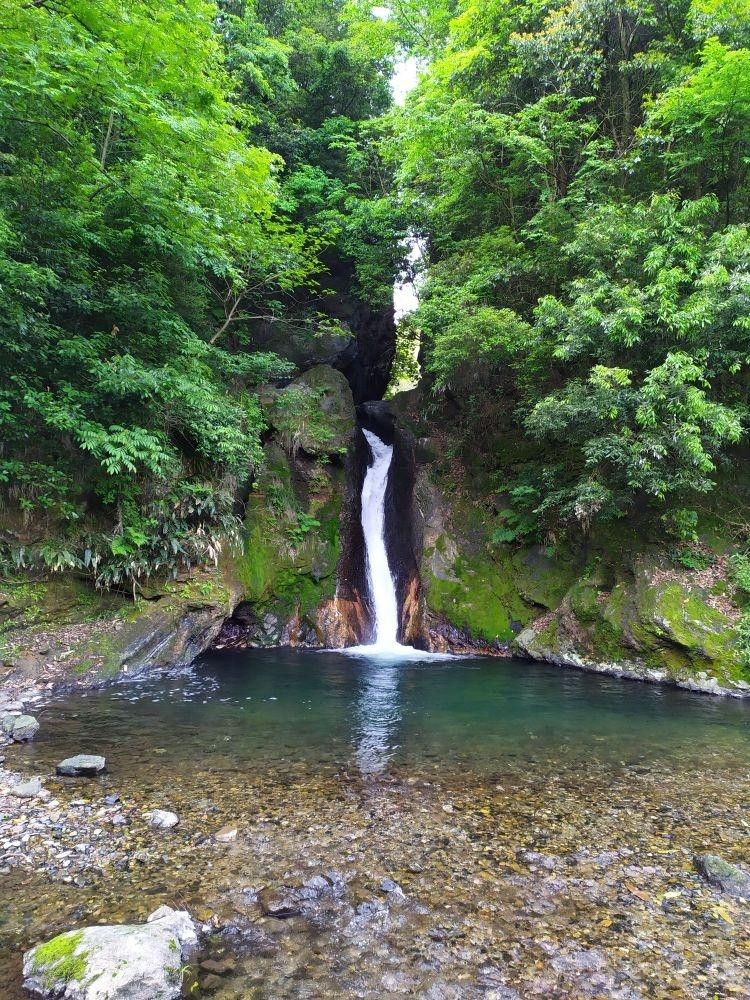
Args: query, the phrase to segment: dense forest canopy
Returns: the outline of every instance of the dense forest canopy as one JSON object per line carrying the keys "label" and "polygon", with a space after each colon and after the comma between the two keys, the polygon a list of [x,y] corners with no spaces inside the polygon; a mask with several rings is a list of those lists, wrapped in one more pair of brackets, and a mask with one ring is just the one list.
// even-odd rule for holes
{"label": "dense forest canopy", "polygon": [[[750,243],[746,224],[750,186],[750,6],[746,0],[574,0],[570,3],[498,0],[403,0],[387,11],[344,0],[163,0],[4,0],[0,6],[0,364],[0,475],[4,528],[1,556],[6,566],[76,567],[104,585],[216,557],[221,538],[238,531],[237,503],[262,459],[263,420],[257,387],[293,374],[292,364],[255,343],[261,326],[283,321],[314,336],[337,322],[324,307],[334,275],[371,308],[387,310],[409,230],[425,242],[420,308],[404,324],[401,361],[419,339],[427,405],[454,433],[453,448],[470,452],[479,436],[487,480],[509,498],[499,541],[585,532],[598,520],[648,511],[687,539],[694,535],[696,498],[713,489],[723,456],[743,439],[747,420],[750,311]],[[403,108],[392,108],[389,81],[396,58],[418,56],[422,78]]]}
{"label": "dense forest canopy", "polygon": [[436,18],[427,18],[429,69],[395,126],[391,152],[414,222],[426,235],[430,259],[421,307],[411,323],[423,336],[425,366],[436,392],[453,401],[467,443],[498,420],[517,438],[514,447],[492,453],[497,484],[509,491],[513,506],[504,535],[587,530],[594,520],[650,508],[678,521],[690,535],[695,495],[712,489],[720,456],[743,435],[747,414],[749,246],[747,229],[750,139],[750,8],[747,3],[708,0],[625,3],[614,0],[575,0],[568,4],[491,1],[463,4],[435,37]]}
{"label": "dense forest canopy", "polygon": [[0,389],[0,483],[10,524],[2,550],[6,563],[90,570],[105,585],[151,570],[214,558],[222,535],[235,531],[234,498],[261,458],[262,419],[253,386],[292,373],[291,366],[274,354],[252,350],[253,324],[291,314],[313,334],[322,319],[315,305],[332,257],[341,261],[364,296],[380,302],[391,284],[400,235],[368,121],[387,109],[391,43],[368,12],[365,19],[330,1],[259,5],[172,0],[156,5],[138,0],[5,2],[0,11],[0,289],[0,362],[6,375]]}

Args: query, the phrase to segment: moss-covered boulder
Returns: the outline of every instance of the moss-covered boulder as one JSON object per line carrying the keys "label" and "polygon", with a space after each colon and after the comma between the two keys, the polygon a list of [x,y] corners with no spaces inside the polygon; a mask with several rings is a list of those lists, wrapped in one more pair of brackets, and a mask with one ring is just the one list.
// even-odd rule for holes
{"label": "moss-covered boulder", "polygon": [[356,417],[352,394],[345,376],[339,371],[327,365],[318,365],[305,372],[284,388],[266,393],[264,410],[278,442],[293,456],[300,450],[311,456],[343,455],[347,450],[354,432]]}
{"label": "moss-covered boulder", "polygon": [[701,854],[694,859],[695,868],[704,879],[711,885],[730,895],[750,900],[750,875],[746,870],[728,862],[719,856],[712,854]]}
{"label": "moss-covered boulder", "polygon": [[23,965],[24,988],[34,995],[47,998],[63,996],[71,1000],[168,1000],[182,996],[183,964],[194,955],[198,945],[196,929],[188,913],[163,906],[150,915],[146,924],[95,926],[64,933],[25,952]]}
{"label": "moss-covered boulder", "polygon": [[528,655],[554,663],[654,681],[666,681],[690,689],[742,695],[750,691],[750,683],[736,644],[739,612],[724,595],[718,596],[714,580],[671,563],[661,550],[651,550],[633,554],[613,553],[608,575],[591,571],[573,584],[554,613],[545,615],[517,637],[517,647]]}

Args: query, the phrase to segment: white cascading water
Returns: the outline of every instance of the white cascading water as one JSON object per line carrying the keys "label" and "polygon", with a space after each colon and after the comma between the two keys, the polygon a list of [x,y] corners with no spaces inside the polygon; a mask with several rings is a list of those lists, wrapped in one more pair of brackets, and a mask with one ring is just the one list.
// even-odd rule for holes
{"label": "white cascading water", "polygon": [[398,648],[398,608],[395,587],[389,565],[385,541],[385,497],[394,448],[369,431],[363,428],[364,435],[371,449],[373,460],[367,469],[363,484],[361,498],[361,520],[366,547],[368,580],[374,613],[374,647],[385,650]]}
{"label": "white cascading water", "polygon": [[404,661],[450,659],[450,654],[434,653],[403,645],[398,640],[399,613],[395,584],[390,570],[385,539],[385,506],[388,478],[393,456],[393,449],[372,432],[363,428],[364,434],[372,453],[372,461],[366,470],[361,495],[361,521],[366,548],[367,576],[374,616],[373,641],[369,644],[345,648],[342,652],[369,660],[376,659],[382,663],[398,663]]}
{"label": "white cascading water", "polygon": [[[374,640],[371,644],[345,648],[342,652],[369,660],[376,657],[381,663],[397,663],[404,660],[451,659],[450,654],[433,653],[400,644],[397,639],[399,614],[395,586],[390,570],[385,542],[385,502],[388,477],[394,449],[370,431],[362,429],[372,452],[373,460],[366,471],[361,498],[361,521],[366,545],[368,582],[374,611]],[[391,82],[394,101],[399,107],[403,105],[407,95],[417,82],[419,66],[415,57],[397,60]],[[416,309],[418,302],[416,283],[412,278],[399,276],[394,283],[394,315],[398,321]],[[386,678],[378,681],[378,714],[364,728],[363,747],[379,746],[382,712],[391,715],[391,699],[384,695],[391,681]],[[422,248],[417,238],[411,235],[404,241],[411,269],[417,265],[422,255]],[[391,17],[389,7],[374,7],[373,14],[385,20]],[[401,388],[411,388],[410,384]]]}

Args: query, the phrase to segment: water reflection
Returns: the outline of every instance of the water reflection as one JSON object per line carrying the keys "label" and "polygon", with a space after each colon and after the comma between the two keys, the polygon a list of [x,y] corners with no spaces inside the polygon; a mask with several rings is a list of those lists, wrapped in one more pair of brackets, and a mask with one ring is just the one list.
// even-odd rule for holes
{"label": "water reflection", "polygon": [[363,775],[380,773],[386,769],[396,750],[396,731],[402,717],[401,712],[399,688],[400,671],[396,667],[377,664],[362,672],[361,683],[356,702],[354,724],[355,758],[360,771]]}

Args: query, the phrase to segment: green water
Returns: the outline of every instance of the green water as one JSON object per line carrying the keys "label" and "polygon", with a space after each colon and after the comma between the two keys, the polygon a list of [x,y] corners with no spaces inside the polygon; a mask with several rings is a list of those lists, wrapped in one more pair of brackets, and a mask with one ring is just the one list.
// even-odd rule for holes
{"label": "green water", "polygon": [[512,764],[550,759],[630,763],[643,760],[695,761],[711,754],[742,765],[750,759],[750,704],[512,660],[466,659],[417,661],[369,661],[332,652],[269,650],[205,655],[193,673],[177,679],[123,685],[55,703],[44,711],[40,738],[22,751],[30,766],[75,752],[94,751],[131,767],[158,748],[164,768],[172,758],[177,765],[191,757],[230,756],[238,766],[303,761],[324,767],[348,767],[366,775],[427,766],[451,770],[466,768],[481,775]]}

